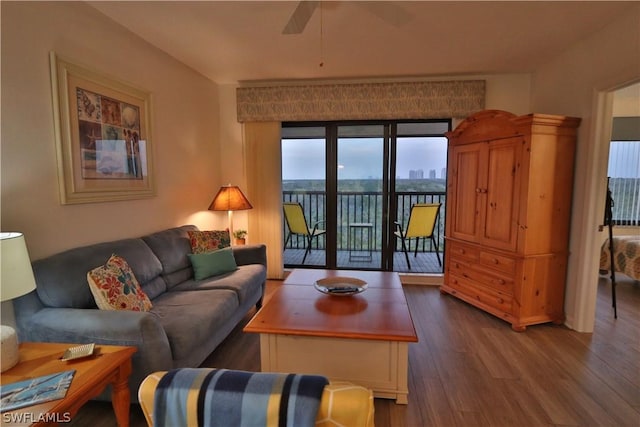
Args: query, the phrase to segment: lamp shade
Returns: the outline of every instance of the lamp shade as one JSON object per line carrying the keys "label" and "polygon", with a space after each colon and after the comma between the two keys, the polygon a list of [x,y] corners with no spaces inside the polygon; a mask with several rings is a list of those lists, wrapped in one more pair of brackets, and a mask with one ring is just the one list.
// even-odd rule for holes
{"label": "lamp shade", "polygon": [[227,185],[220,188],[208,209],[216,211],[234,211],[252,209],[252,206],[238,186]]}
{"label": "lamp shade", "polygon": [[35,280],[23,233],[11,232],[4,232],[0,234],[0,264],[1,268],[0,277],[0,301],[8,301],[28,293],[36,288]]}

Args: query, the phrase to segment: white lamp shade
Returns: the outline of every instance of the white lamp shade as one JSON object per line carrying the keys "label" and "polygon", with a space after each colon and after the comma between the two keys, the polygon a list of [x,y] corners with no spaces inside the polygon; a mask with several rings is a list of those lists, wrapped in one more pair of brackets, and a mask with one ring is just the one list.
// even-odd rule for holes
{"label": "white lamp shade", "polygon": [[1,267],[0,280],[0,301],[8,301],[28,293],[36,288],[35,280],[23,233],[10,232],[12,233],[2,232],[0,235],[0,263]]}

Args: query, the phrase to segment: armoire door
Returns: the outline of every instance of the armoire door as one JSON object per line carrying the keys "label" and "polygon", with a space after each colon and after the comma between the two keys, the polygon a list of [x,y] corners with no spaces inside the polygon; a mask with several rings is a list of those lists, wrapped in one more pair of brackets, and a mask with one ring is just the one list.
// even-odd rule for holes
{"label": "armoire door", "polygon": [[485,198],[482,193],[485,187],[487,170],[485,158],[487,153],[486,148],[487,143],[476,143],[472,144],[455,146],[450,148],[449,161],[449,167],[452,172],[449,176],[448,189],[448,219],[449,235],[454,238],[479,243],[483,236],[484,209]]}
{"label": "armoire door", "polygon": [[484,221],[482,229],[482,243],[491,247],[512,250],[516,250],[517,226],[517,216],[519,180],[519,163],[522,137],[491,141],[488,145],[486,180],[479,193],[484,200]]}

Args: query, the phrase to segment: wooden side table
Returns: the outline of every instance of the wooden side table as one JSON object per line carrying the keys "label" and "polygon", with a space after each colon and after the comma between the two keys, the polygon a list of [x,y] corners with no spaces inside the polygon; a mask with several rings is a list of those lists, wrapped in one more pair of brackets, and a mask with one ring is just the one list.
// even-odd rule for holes
{"label": "wooden side table", "polygon": [[[371,261],[372,259],[373,242],[372,237],[373,223],[349,223],[348,240],[347,246],[349,250],[349,261]],[[359,245],[356,244],[359,239]],[[366,242],[366,250],[365,247],[365,240]]]}
{"label": "wooden side table", "polygon": [[107,385],[112,385],[112,403],[119,427],[129,427],[130,393],[128,383],[128,378],[132,370],[131,357],[138,350],[134,347],[120,346],[96,345],[94,356],[65,362],[60,360],[65,350],[75,345],[68,343],[48,343],[26,342],[19,345],[20,359],[18,364],[0,375],[0,384],[7,384],[72,369],[76,371],[71,384],[64,399],[56,400],[1,413],[1,425],[8,426],[45,426],[68,422],[86,402],[100,394]]}

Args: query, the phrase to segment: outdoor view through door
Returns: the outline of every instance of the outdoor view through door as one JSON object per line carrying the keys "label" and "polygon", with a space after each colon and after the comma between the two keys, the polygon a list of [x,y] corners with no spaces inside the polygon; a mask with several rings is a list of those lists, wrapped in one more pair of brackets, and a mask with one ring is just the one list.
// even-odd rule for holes
{"label": "outdoor view through door", "polygon": [[[451,129],[451,120],[427,120],[423,121],[391,121],[284,123],[282,129],[282,202],[301,205],[304,219],[285,218],[283,239],[285,243],[283,258],[285,267],[314,267],[348,269],[368,269],[420,273],[442,273],[442,266],[439,260],[444,249],[444,211],[446,204],[446,171],[447,141],[443,134]],[[401,240],[394,232],[401,228],[406,231],[413,205],[426,204],[440,204],[440,211],[435,220],[433,236],[406,237],[404,252]],[[314,235],[314,229],[325,232]],[[305,221],[306,227],[298,226]]]}

